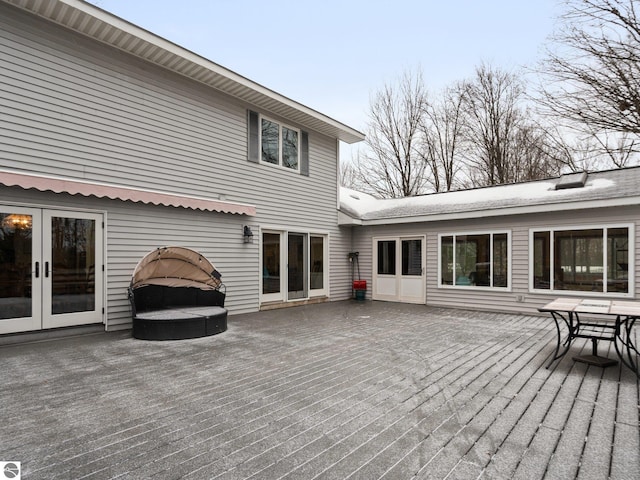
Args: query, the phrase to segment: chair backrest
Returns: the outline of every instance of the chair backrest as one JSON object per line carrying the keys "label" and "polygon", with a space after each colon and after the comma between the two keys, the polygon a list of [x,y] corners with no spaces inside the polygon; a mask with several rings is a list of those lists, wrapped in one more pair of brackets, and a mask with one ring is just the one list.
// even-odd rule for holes
{"label": "chair backrest", "polygon": [[174,307],[195,306],[217,306],[224,307],[226,294],[218,290],[202,290],[198,288],[186,287],[172,287],[156,285],[147,285],[131,290],[129,294],[133,313],[148,311],[165,309]]}

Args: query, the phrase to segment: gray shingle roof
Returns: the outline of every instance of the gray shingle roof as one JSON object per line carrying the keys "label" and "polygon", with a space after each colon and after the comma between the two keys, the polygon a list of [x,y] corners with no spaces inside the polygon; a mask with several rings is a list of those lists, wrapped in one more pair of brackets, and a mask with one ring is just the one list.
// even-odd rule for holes
{"label": "gray shingle roof", "polygon": [[395,199],[376,199],[372,196],[342,188],[341,193],[341,211],[359,223],[397,223],[419,221],[432,221],[450,218],[467,218],[485,215],[493,216],[553,210],[568,210],[604,206],[640,204],[640,167],[628,168],[588,173],[584,187],[555,189],[563,177],[505,185]]}

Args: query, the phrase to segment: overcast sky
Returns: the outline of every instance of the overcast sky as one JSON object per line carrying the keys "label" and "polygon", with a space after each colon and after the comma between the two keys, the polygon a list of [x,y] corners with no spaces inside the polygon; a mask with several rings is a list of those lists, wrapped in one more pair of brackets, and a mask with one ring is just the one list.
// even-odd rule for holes
{"label": "overcast sky", "polygon": [[543,45],[553,31],[560,8],[558,0],[340,0],[325,0],[313,2],[282,0],[261,1],[253,0],[90,0],[94,4],[258,83],[361,131],[365,131],[370,97],[387,83],[395,82],[405,70],[422,69],[428,89],[434,91],[472,76],[476,66],[483,62],[508,70],[535,63],[543,54]]}

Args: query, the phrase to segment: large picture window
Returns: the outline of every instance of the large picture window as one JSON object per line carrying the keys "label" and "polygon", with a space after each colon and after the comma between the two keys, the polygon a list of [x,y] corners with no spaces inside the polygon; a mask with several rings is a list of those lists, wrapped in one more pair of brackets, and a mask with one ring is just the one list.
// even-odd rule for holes
{"label": "large picture window", "polygon": [[439,243],[440,265],[440,286],[508,288],[510,275],[510,261],[509,234],[505,232],[497,232],[495,233],[482,233],[441,235]]}
{"label": "large picture window", "polygon": [[532,286],[533,290],[591,292],[629,294],[629,266],[630,226],[613,226],[594,228],[531,231],[532,245]]}

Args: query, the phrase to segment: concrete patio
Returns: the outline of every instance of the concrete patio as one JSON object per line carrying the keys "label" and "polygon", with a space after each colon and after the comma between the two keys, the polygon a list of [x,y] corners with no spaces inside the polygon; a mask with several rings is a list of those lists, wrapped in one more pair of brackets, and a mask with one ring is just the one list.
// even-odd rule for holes
{"label": "concrete patio", "polygon": [[[213,337],[170,342],[149,342],[132,339],[127,331],[0,346],[1,414],[0,461],[21,461],[23,479],[127,478],[184,479],[377,479],[640,479],[639,397],[638,380],[626,367],[596,368],[572,361],[572,355],[591,348],[587,341],[576,343],[571,353],[548,370],[544,368],[555,348],[555,327],[549,317],[485,313],[402,304],[349,301],[279,310],[229,317],[229,331]],[[605,353],[610,344],[602,343],[599,353]]]}

